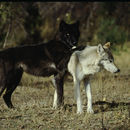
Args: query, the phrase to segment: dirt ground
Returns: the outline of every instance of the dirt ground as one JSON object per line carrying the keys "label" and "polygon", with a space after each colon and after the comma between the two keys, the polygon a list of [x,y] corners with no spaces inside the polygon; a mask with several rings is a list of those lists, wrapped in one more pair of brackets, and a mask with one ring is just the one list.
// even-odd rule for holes
{"label": "dirt ground", "polygon": [[86,96],[82,82],[81,84],[81,95],[83,103],[83,107],[84,113],[80,115],[76,113],[76,103],[74,99],[74,94],[72,78],[68,77],[65,82],[64,89],[64,106],[56,110],[52,108],[53,100],[54,89],[51,83],[49,78],[36,78],[32,76],[25,74],[24,75],[20,84],[17,88],[13,94],[12,99],[15,109],[8,109],[3,100],[3,98],[0,98],[0,130],[18,130],[22,129],[29,130],[38,130],[36,129],[43,130],[102,130],[100,129],[107,130],[126,130],[130,129],[130,63],[129,56],[130,56],[128,52],[125,52],[119,56],[115,56],[115,62],[118,64],[121,71],[119,74],[114,75],[106,71],[99,73],[92,77],[91,82],[92,90],[93,104],[94,114],[89,114],[86,112],[87,106],[86,108],[87,102]]}

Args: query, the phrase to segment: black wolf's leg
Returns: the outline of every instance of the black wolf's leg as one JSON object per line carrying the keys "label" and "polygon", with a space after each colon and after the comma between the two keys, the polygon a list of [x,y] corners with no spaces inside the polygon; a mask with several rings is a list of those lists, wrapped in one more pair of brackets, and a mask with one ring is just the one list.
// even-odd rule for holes
{"label": "black wolf's leg", "polygon": [[[57,107],[63,105],[64,104],[63,100],[64,98],[63,94],[64,94],[63,84],[64,80],[65,72],[63,72],[59,74],[59,72],[55,77],[54,75],[55,83],[55,90],[56,88],[55,93],[57,95],[54,95],[54,100],[53,107]],[[55,99],[56,98],[58,99]]]}
{"label": "black wolf's leg", "polygon": [[[5,83],[5,82],[4,78],[2,78],[4,79],[0,78],[0,98],[2,94],[6,88]],[[1,77],[6,77],[5,76],[5,75],[1,75]]]}
{"label": "black wolf's leg", "polygon": [[21,79],[23,72],[22,68],[21,68],[14,70],[14,73],[8,76],[10,77],[6,79],[9,81],[7,81],[6,88],[7,88],[5,93],[3,97],[6,104],[9,108],[14,108],[12,103],[11,100],[11,96],[14,90],[15,90]]}
{"label": "black wolf's leg", "polygon": [[1,96],[5,89],[5,86],[0,86],[0,96]]}

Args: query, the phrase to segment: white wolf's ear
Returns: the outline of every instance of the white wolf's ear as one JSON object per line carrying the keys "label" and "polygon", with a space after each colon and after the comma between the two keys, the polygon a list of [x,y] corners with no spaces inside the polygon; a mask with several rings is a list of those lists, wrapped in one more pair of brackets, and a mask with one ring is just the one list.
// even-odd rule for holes
{"label": "white wolf's ear", "polygon": [[98,54],[102,54],[104,51],[103,47],[100,43],[97,47],[97,50]]}
{"label": "white wolf's ear", "polygon": [[111,48],[110,47],[110,42],[109,42],[105,43],[106,44],[102,47],[105,49]]}

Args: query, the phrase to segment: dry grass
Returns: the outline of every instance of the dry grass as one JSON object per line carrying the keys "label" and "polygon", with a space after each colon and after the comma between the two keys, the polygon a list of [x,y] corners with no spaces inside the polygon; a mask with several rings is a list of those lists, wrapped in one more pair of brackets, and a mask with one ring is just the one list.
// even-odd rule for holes
{"label": "dry grass", "polygon": [[17,108],[11,110],[6,107],[2,98],[0,100],[0,130],[7,130],[31,129],[38,130],[36,129],[47,130],[77,130],[81,130],[85,129],[90,130],[94,130],[92,129],[98,130],[102,129],[119,130],[119,129],[126,130],[130,128],[129,122],[130,120],[130,61],[130,48],[128,48],[126,52],[122,52],[121,55],[115,55],[115,61],[119,66],[121,73],[116,75],[111,74],[108,72],[104,71],[101,73],[95,75],[91,80],[92,84],[93,108],[96,113],[92,115],[86,113],[86,96],[82,85],[81,87],[81,91],[84,109],[84,113],[80,115],[76,115],[76,104],[74,100],[73,87],[72,79],[66,80],[64,89],[65,89],[64,107],[57,110],[52,109],[53,97],[54,89],[50,81],[51,77],[49,78],[40,78],[32,76],[25,74],[24,75],[21,82],[19,87],[17,88],[12,97],[13,104]]}

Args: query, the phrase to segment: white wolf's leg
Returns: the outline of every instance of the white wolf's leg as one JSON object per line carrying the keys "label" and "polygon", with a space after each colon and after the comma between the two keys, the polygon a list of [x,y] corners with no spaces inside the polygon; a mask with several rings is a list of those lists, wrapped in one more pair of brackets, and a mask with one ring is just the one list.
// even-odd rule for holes
{"label": "white wolf's leg", "polygon": [[92,102],[91,89],[89,79],[85,79],[84,82],[85,90],[88,100],[87,109],[87,113],[94,113],[93,109],[92,108]]}
{"label": "white wolf's leg", "polygon": [[80,114],[83,112],[82,107],[82,103],[80,93],[80,82],[76,80],[74,82],[75,94],[77,105],[77,113]]}
{"label": "white wolf's leg", "polygon": [[57,91],[55,89],[54,95],[53,108],[55,108],[56,110],[57,106]]}
{"label": "white wolf's leg", "polygon": [[58,105],[57,106],[57,102],[58,98],[57,100],[57,94],[56,85],[54,77],[53,76],[52,82],[55,88],[54,97],[53,104],[53,108],[55,108],[56,109]]}

